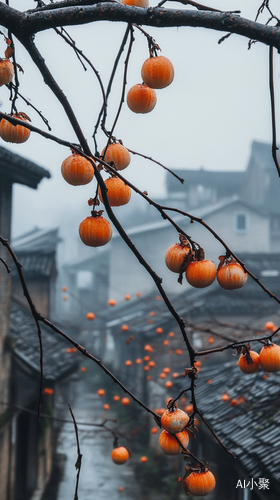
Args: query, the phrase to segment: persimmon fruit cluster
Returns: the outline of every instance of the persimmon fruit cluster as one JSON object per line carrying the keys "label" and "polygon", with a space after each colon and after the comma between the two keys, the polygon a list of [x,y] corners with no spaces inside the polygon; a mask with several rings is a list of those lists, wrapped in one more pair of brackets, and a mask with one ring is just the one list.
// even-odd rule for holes
{"label": "persimmon fruit cluster", "polygon": [[175,243],[166,251],[165,258],[166,266],[173,272],[178,273],[182,272],[185,264],[186,272],[186,279],[189,284],[196,288],[204,288],[210,286],[214,281],[216,277],[220,286],[227,290],[231,290],[240,288],[244,286],[247,280],[247,275],[242,266],[233,259],[229,260],[223,256],[219,257],[220,261],[221,261],[217,270],[215,265],[212,261],[204,259],[198,259],[194,257],[194,253],[191,249],[189,244]]}
{"label": "persimmon fruit cluster", "polygon": [[264,345],[259,354],[254,351],[249,351],[251,361],[246,354],[241,354],[238,363],[239,367],[243,373],[248,374],[254,373],[261,367],[264,371],[269,372],[276,372],[280,371],[280,347],[276,344],[272,343],[268,343]]}
{"label": "persimmon fruit cluster", "polygon": [[163,56],[152,56],[144,62],[141,69],[141,76],[144,83],[135,85],[128,91],[127,98],[127,103],[130,110],[136,113],[146,114],[152,111],[156,105],[157,99],[155,89],[162,89],[170,85],[174,78],[174,69],[170,60]]}

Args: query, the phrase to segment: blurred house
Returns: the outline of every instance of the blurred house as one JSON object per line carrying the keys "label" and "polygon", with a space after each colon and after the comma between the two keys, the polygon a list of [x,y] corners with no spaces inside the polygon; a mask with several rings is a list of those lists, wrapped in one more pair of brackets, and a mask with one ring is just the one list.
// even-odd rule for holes
{"label": "blurred house", "polygon": [[[271,155],[271,145],[253,141],[251,155],[246,171],[234,171],[176,170],[176,174],[186,179],[183,185],[173,176],[168,174],[166,180],[167,195],[165,199],[157,201],[165,206],[172,206],[188,212],[194,216],[203,219],[227,244],[236,253],[244,252],[256,254],[272,253],[280,249],[280,221],[278,235],[277,222],[279,214],[276,191],[279,181]],[[62,271],[63,285],[69,283],[73,296],[65,306],[68,315],[77,316],[85,303],[90,304],[97,311],[104,308],[108,299],[112,297],[118,302],[123,300],[126,294],[135,295],[136,292],[148,293],[155,288],[153,281],[136,257],[116,231],[114,231],[112,240],[104,247],[94,249],[86,247],[80,242],[80,257],[74,262],[67,264]],[[156,220],[154,215],[155,209],[147,204],[146,223],[138,224],[136,219],[134,226],[127,229],[128,236],[150,266],[163,280],[163,286],[168,293],[181,293],[181,288],[177,281],[177,276],[170,273],[165,264],[165,253],[172,244],[179,241],[177,230],[158,213]],[[218,257],[225,253],[223,246],[207,229],[197,222],[190,223],[190,218],[171,211],[167,211],[176,224],[205,249],[205,258],[219,263]]]}
{"label": "blurred house", "polygon": [[[209,499],[224,498],[231,500],[277,500],[279,496],[280,461],[279,456],[280,431],[279,422],[279,373],[265,375],[262,370],[252,375],[244,375],[236,365],[236,348],[197,358],[203,363],[198,376],[196,394],[198,406],[224,444],[236,455],[236,460],[226,453],[200,419],[197,438],[190,440],[190,449],[195,456],[208,462],[217,479],[217,486]],[[110,363],[114,371],[126,386],[152,409],[165,407],[167,397],[174,397],[191,385],[189,379],[181,376],[189,365],[188,354],[179,327],[160,296],[151,292],[111,308],[106,325],[106,349],[103,359]],[[223,289],[216,283],[205,289],[188,289],[171,298],[172,305],[178,314],[187,323],[187,333],[194,347],[199,351],[223,346],[241,339],[264,336],[266,321],[273,320],[277,328],[280,324],[279,305],[249,277],[243,289],[228,291]],[[252,272],[261,278],[262,283],[277,296],[280,297],[280,283],[279,278],[280,256],[276,254],[240,254],[241,259],[247,262]],[[187,402],[180,400],[179,407],[183,409],[190,403],[190,393],[186,392]],[[150,444],[158,450],[158,436],[150,436]],[[269,491],[262,491],[261,478],[268,480]],[[166,366],[170,371],[165,378],[159,377]],[[263,345],[253,342],[251,348],[258,351]],[[220,398],[225,391],[229,396],[229,401],[225,402]],[[229,404],[234,397],[239,402],[235,408]],[[172,382],[173,386],[167,389],[165,383]],[[156,366],[149,367],[149,361],[154,361]],[[126,360],[131,360],[133,364],[126,366]],[[147,345],[153,348],[149,351],[145,350]],[[135,363],[138,357],[142,363]],[[143,358],[149,354],[149,360]],[[121,329],[125,323],[126,330]]]}
{"label": "blurred house", "polygon": [[[180,376],[189,362],[178,325],[162,300],[152,279],[119,235],[114,233],[111,242],[103,248],[84,250],[80,243],[81,257],[63,268],[63,284],[71,284],[72,301],[69,297],[67,314],[79,315],[79,310],[84,315],[89,303],[99,322],[98,328],[91,328],[93,352],[101,356],[103,361],[110,363],[115,373],[132,391],[152,408],[165,406],[165,397],[178,394],[187,381]],[[279,179],[271,157],[271,146],[254,141],[247,169],[243,172],[221,172],[182,170],[175,172],[186,179],[182,186],[171,174],[167,178],[167,197],[159,203],[176,207],[204,220],[226,243],[273,294],[280,297],[280,258],[277,252],[280,241],[277,226],[278,214],[276,189]],[[279,498],[279,474],[280,464],[277,454],[277,445],[280,439],[277,409],[278,392],[273,390],[273,386],[278,380],[278,374],[273,375],[273,381],[266,386],[261,374],[261,404],[264,408],[270,394],[272,411],[268,417],[273,419],[272,437],[276,444],[272,451],[267,440],[269,421],[258,415],[253,399],[257,397],[258,384],[254,383],[251,395],[246,399],[249,385],[232,361],[231,352],[210,356],[207,362],[216,384],[215,399],[207,384],[208,368],[198,390],[200,408],[221,433],[222,438],[238,455],[238,460],[229,463],[224,452],[209,435],[203,433],[205,444],[192,445],[195,455],[205,457],[216,471],[219,485],[216,491],[219,497],[231,500],[252,500],[268,498]],[[157,220],[150,218],[152,207],[147,209],[147,222],[128,228],[127,234],[154,271],[163,279],[163,285],[175,310],[185,320],[192,343],[199,350],[208,348],[209,331],[213,331],[215,347],[243,338],[253,337],[264,332],[264,322],[272,319],[279,325],[279,305],[250,278],[244,288],[227,292],[216,283],[205,289],[194,289],[184,281],[182,286],[177,283],[177,276],[166,268],[164,259],[167,248],[179,240],[177,230],[159,216]],[[218,256],[226,254],[223,246],[201,225],[175,212],[167,211],[174,221],[188,234],[203,247],[207,258],[218,264]],[[237,407],[240,415],[228,423],[229,409],[221,406],[220,393],[227,389],[230,395],[245,392],[246,405]],[[253,492],[247,489],[236,489],[238,479],[247,482],[253,478],[269,478],[272,489],[267,497],[257,486]],[[157,366],[144,369],[144,357],[148,354]],[[159,379],[163,366],[172,368],[166,379]],[[165,381],[173,381],[173,389],[166,391]],[[111,308],[106,301],[115,298],[117,304]],[[145,344],[152,345],[153,351],[145,352]],[[231,474],[231,486],[224,480]],[[222,355],[221,375],[218,369]],[[173,379],[172,372],[177,372],[179,376]],[[129,367],[124,363],[128,360],[133,362]],[[224,428],[220,422],[225,414]],[[143,360],[138,364],[134,363],[137,358]],[[254,454],[254,447],[261,453]]]}
{"label": "blurred house", "polygon": [[[12,240],[12,246],[23,268],[26,282],[30,293],[34,300],[35,305],[38,311],[43,315],[50,318],[55,312],[56,279],[57,275],[56,258],[57,246],[61,240],[58,234],[58,228],[52,229],[43,229],[35,228],[31,231]],[[13,275],[13,295],[19,303],[26,305],[26,299],[23,295],[20,280],[15,268],[13,268],[12,277]]]}
{"label": "blurred house", "polygon": [[65,396],[69,393],[70,376],[77,368],[77,353],[68,352],[69,344],[43,325],[41,329],[43,349],[43,373],[44,379],[40,421],[38,420],[37,409],[40,386],[40,372],[41,374],[39,343],[36,325],[30,311],[15,300],[12,300],[10,329],[13,342],[11,389],[10,409],[13,438],[11,442],[9,476],[10,481],[9,500],[41,499],[51,475],[53,460],[56,444],[58,426],[52,419],[56,414],[56,407],[62,390]]}
{"label": "blurred house", "polygon": [[[11,221],[12,189],[14,183],[18,183],[26,185],[31,188],[36,189],[40,181],[44,178],[49,178],[51,173],[36,164],[18,155],[7,150],[6,148],[0,147],[0,233],[3,238],[10,240]],[[0,345],[1,349],[0,380],[0,401],[10,404],[11,398],[10,387],[11,365],[11,349],[9,348],[11,341],[9,330],[10,326],[11,281],[11,275],[7,271],[1,261],[0,263]],[[1,486],[0,491],[0,499],[5,500],[8,498],[9,486],[9,464],[12,430],[12,413],[2,404],[0,408],[1,419],[0,432],[0,482]],[[11,263],[10,253],[0,244],[0,257],[6,261],[8,267]]]}
{"label": "blurred house", "polygon": [[[53,332],[42,326],[43,361],[43,379],[42,418],[38,422],[37,409],[41,372],[39,344],[37,327],[22,291],[21,283],[14,265],[7,250],[1,245],[0,256],[13,271],[8,273],[4,264],[0,262],[0,345],[2,354],[0,365],[0,500],[40,500],[50,476],[55,443],[52,417],[54,412],[62,381],[66,392],[68,376],[76,369],[77,363],[74,355],[66,352],[68,345],[66,341],[57,337]],[[21,264],[28,288],[37,310],[49,318],[53,312],[56,273],[56,252],[59,241],[58,230],[41,230],[37,228],[15,240],[13,247]],[[10,239],[12,185],[16,182],[35,188],[44,177],[50,178],[49,172],[36,164],[0,147],[0,234],[6,239]]]}
{"label": "blurred house", "polygon": [[[175,170],[174,172],[184,178],[185,182],[182,186],[174,176],[167,176],[167,186],[168,198],[182,209],[187,210],[206,205],[215,204],[221,200],[230,196],[236,195],[254,210],[260,211],[269,218],[269,252],[275,252],[280,250],[280,207],[278,202],[279,194],[279,177],[271,153],[271,144],[253,140],[251,147],[251,152],[246,171],[211,171],[203,169],[197,170]],[[235,224],[237,229],[244,232],[248,230],[251,223],[248,214],[241,212],[235,214]],[[259,240],[264,236],[259,230]]]}
{"label": "blurred house", "polygon": [[[52,467],[52,462],[56,444],[56,434],[53,423],[50,419],[55,413],[59,389],[62,382],[65,395],[68,393],[69,377],[77,368],[76,354],[72,352],[67,342],[42,324],[43,364],[44,388],[42,404],[42,417],[39,423],[37,416],[37,408],[40,385],[40,377],[41,373],[39,343],[37,328],[22,291],[22,286],[17,271],[13,268],[12,275],[12,298],[10,328],[13,341],[12,374],[11,384],[13,417],[12,421],[17,439],[11,450],[10,463],[11,461],[10,473],[12,477],[10,497],[13,500],[25,500],[31,498],[40,499],[50,478]],[[42,229],[35,229],[15,239],[12,246],[21,264],[28,289],[37,310],[49,320],[53,315],[55,302],[57,269],[56,264],[57,247],[60,241],[57,229]]]}

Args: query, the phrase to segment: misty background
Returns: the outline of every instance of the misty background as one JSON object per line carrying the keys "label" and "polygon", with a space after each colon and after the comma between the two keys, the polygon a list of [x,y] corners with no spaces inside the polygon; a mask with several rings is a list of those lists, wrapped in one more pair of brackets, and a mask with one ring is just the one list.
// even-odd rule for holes
{"label": "misty background", "polygon": [[[244,170],[247,165],[252,139],[271,142],[271,123],[268,69],[268,47],[256,43],[248,51],[248,40],[233,34],[219,46],[218,41],[225,33],[198,28],[175,28],[157,29],[148,27],[147,32],[152,35],[162,49],[161,53],[172,61],[175,69],[175,80],[168,88],[157,91],[157,105],[151,113],[144,115],[132,114],[125,102],[114,135],[130,149],[150,156],[172,169]],[[36,191],[20,185],[14,185],[12,235],[15,237],[36,227],[60,227],[60,234],[65,243],[60,246],[60,257],[64,262],[76,258],[74,241],[78,239],[78,224],[91,213],[86,201],[95,195],[95,181],[85,186],[75,187],[68,185],[63,179],[60,171],[61,163],[71,153],[68,149],[33,133],[25,144],[17,145],[0,142],[3,146],[34,161],[49,170],[52,176],[50,180],[44,180]],[[69,100],[93,151],[94,147],[91,137],[102,102],[102,97],[97,79],[90,67],[85,73],[73,50],[52,30],[36,35],[35,41],[53,75]],[[106,88],[114,61],[125,30],[124,23],[95,22],[84,26],[66,28],[76,42],[98,71]],[[24,74],[20,73],[20,92],[42,111],[52,127],[51,133],[68,141],[78,142],[61,106],[44,83],[40,74],[19,42],[16,41],[16,61],[24,68]],[[165,177],[169,174],[156,164],[133,155],[130,166],[123,172],[127,179],[154,198],[165,197]],[[144,35],[135,28],[135,39],[129,64],[127,89],[141,81],[141,65],[149,56],[147,40]],[[126,48],[120,63],[108,104],[107,130],[112,125],[120,100]],[[211,2],[212,7],[234,10],[240,9],[242,17],[254,19],[260,0],[248,2],[236,1]],[[134,212],[135,220],[145,212],[145,202],[133,192],[130,204],[114,211],[123,223]],[[46,129],[38,114],[18,99],[18,109],[27,113],[35,126]],[[9,90],[3,86],[0,90],[1,111],[10,113]],[[275,77],[276,117],[279,109],[279,61],[275,53]],[[11,6],[20,10],[36,7],[34,0],[11,0]],[[106,144],[106,136],[100,131],[97,136],[99,152]],[[260,22],[267,20],[266,13],[259,18]],[[1,39],[1,50],[5,50],[5,42]],[[127,225],[134,225],[131,216]],[[171,2],[166,7],[174,8]],[[270,8],[277,7],[274,1]]]}

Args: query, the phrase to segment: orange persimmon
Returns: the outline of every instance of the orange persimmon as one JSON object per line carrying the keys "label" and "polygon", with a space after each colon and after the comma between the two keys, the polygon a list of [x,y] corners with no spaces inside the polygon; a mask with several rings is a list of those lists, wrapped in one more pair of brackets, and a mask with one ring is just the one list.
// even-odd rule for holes
{"label": "orange persimmon", "polygon": [[99,389],[98,388],[97,393],[99,396],[104,396],[105,394],[105,390],[103,389]]}
{"label": "orange persimmon", "polygon": [[125,397],[121,399],[121,403],[125,406],[129,405],[130,403],[130,399],[127,397]]}
{"label": "orange persimmon", "polygon": [[109,299],[108,301],[108,305],[111,306],[115,306],[116,304],[116,300],[114,299]]}
{"label": "orange persimmon", "polygon": [[183,450],[176,438],[177,437],[180,441],[184,448],[188,447],[189,439],[188,431],[184,430],[182,432],[176,433],[176,437],[172,434],[165,430],[163,430],[160,435],[159,438],[159,444],[164,453],[168,455],[175,455],[180,454],[184,451]]}
{"label": "orange persimmon", "polygon": [[189,263],[187,267],[186,274],[186,278],[189,284],[197,288],[202,288],[207,287],[213,283],[215,279],[217,272],[215,264],[209,260],[202,260],[200,261],[194,261]]}
{"label": "orange persimmon", "polygon": [[[104,181],[107,189],[107,195],[110,206],[116,207],[118,206],[122,206],[128,203],[131,197],[131,188],[126,184],[118,177],[110,177]],[[99,197],[102,203],[104,203],[102,194],[100,186],[98,190]]]}
{"label": "orange persimmon", "polygon": [[276,372],[280,371],[280,346],[277,345],[273,343],[264,346],[261,350],[259,355],[260,365],[263,369],[264,371],[269,372]]}
{"label": "orange persimmon", "polygon": [[[158,427],[152,427],[150,431],[152,434],[156,434],[158,431]],[[157,413],[156,411],[155,413]]]}
{"label": "orange persimmon", "polygon": [[[65,181],[69,184],[74,186],[85,185],[92,181],[94,174],[94,170],[93,166],[89,160],[82,156],[74,152],[73,154],[69,156],[62,162],[61,169],[61,173]],[[94,164],[95,165],[94,159],[92,160]]]}
{"label": "orange persimmon", "polygon": [[218,270],[217,275],[217,280],[220,286],[225,289],[228,290],[238,289],[244,286],[247,280],[247,273],[243,269],[241,265],[232,259],[231,258],[231,262],[225,261]]}
{"label": "orange persimmon", "polygon": [[276,328],[273,322],[271,321],[269,321],[265,323],[265,329],[268,330],[272,330],[272,331],[276,329]]}
{"label": "orange persimmon", "polygon": [[145,114],[151,112],[154,108],[156,104],[157,99],[155,90],[151,89],[151,88],[144,84],[136,84],[128,91],[127,98],[127,104],[131,111],[138,113]]}
{"label": "orange persimmon", "polygon": [[216,485],[216,481],[214,475],[208,470],[204,472],[193,472],[188,476],[184,479],[183,483],[185,483],[186,487],[186,491],[190,493],[195,496],[205,496],[212,492]]}
{"label": "orange persimmon", "polygon": [[186,259],[189,254],[191,250],[189,245],[184,245],[180,243],[176,243],[169,247],[165,255],[165,263],[169,270],[170,270],[175,273],[179,273],[182,265]]}
{"label": "orange persimmon", "polygon": [[161,89],[166,87],[170,85],[174,78],[174,68],[170,60],[163,55],[155,57],[151,57],[144,62],[141,69],[141,76],[145,84],[152,88],[157,89]]}
{"label": "orange persimmon", "polygon": [[126,463],[129,457],[129,453],[127,449],[125,447],[121,446],[119,447],[114,448],[111,454],[112,461],[116,464],[120,465]]}
{"label": "orange persimmon", "polygon": [[260,362],[260,357],[258,353],[250,350],[249,352],[250,356],[251,357],[247,359],[247,358],[246,354],[241,354],[240,359],[239,357],[238,365],[241,371],[246,374],[250,374],[254,373],[259,370]]}
{"label": "orange persimmon", "polygon": [[169,367],[165,367],[165,369],[164,367],[162,371],[167,374],[171,373],[169,372],[171,371]]}
{"label": "orange persimmon", "polygon": [[[9,121],[2,118],[0,122],[0,136],[5,142],[18,143],[23,143],[27,141],[31,133],[29,129],[23,126],[19,125],[14,125]],[[19,113],[10,116],[19,120],[22,120],[23,122],[27,122],[27,117],[26,119]]]}
{"label": "orange persimmon", "polygon": [[102,152],[103,156],[105,152],[104,161],[108,164],[112,162],[113,162],[116,170],[121,170],[125,169],[129,165],[131,160],[129,151],[122,144],[118,143],[116,143],[108,145],[107,150],[104,148]]}
{"label": "orange persimmon", "polygon": [[179,409],[176,409],[173,411],[167,409],[164,413],[161,418],[161,423],[164,428],[168,431],[176,434],[176,433],[180,432],[185,428],[189,421],[189,417],[188,414],[183,411]]}
{"label": "orange persimmon", "polygon": [[100,215],[96,214],[93,216],[87,217],[80,223],[79,228],[79,234],[82,241],[85,245],[93,247],[97,247],[102,246],[108,243],[112,236],[112,227],[109,221]]}
{"label": "orange persimmon", "polygon": [[8,59],[0,59],[0,86],[6,85],[12,81],[14,74],[14,66],[12,62]]}
{"label": "orange persimmon", "polygon": [[142,8],[148,8],[149,6],[149,0],[121,0],[121,3],[130,6],[134,6]]}

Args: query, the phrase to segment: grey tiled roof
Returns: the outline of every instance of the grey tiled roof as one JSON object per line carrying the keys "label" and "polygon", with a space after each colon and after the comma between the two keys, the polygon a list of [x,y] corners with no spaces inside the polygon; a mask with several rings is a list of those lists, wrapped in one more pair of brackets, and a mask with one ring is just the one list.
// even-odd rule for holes
{"label": "grey tiled roof", "polygon": [[4,175],[11,178],[13,182],[23,184],[33,188],[37,188],[38,183],[45,177],[50,179],[51,176],[49,171],[39,166],[33,162],[1,146],[0,147],[0,174]]}
{"label": "grey tiled roof", "polygon": [[47,253],[55,251],[58,243],[61,241],[58,234],[59,228],[49,229],[41,229],[36,226],[33,230],[18,237],[13,239],[12,243],[14,251],[18,253],[29,252],[38,252]]}
{"label": "grey tiled roof", "polygon": [[[237,358],[233,358],[233,361],[211,367],[203,364],[198,378],[196,392],[198,405],[204,416],[209,422],[218,436],[224,443],[236,456],[251,477],[269,477],[280,483],[280,409],[279,405],[280,391],[280,373],[269,373],[267,379],[263,379],[264,373],[261,369],[255,374],[249,375],[243,374],[236,364]],[[231,398],[245,397],[244,402],[235,407],[231,407],[228,402],[221,401],[221,396],[226,390]],[[211,379],[211,384],[206,382]]]}
{"label": "grey tiled roof", "polygon": [[[42,255],[41,253],[37,253],[33,252],[34,253],[19,255],[19,259],[22,266],[24,270],[24,273],[26,277],[31,275],[40,276],[46,277],[51,275],[53,270],[55,267],[55,254],[50,254]],[[13,275],[17,275],[17,272],[13,266]]]}
{"label": "grey tiled roof", "polygon": [[[224,315],[257,315],[278,312],[279,304],[271,298],[249,276],[246,284],[242,289],[227,291],[221,288],[216,281],[209,287],[201,289],[197,289],[190,287],[179,294],[169,297],[174,307],[180,316],[193,320],[198,317],[212,316],[211,312],[215,311],[215,316]],[[133,323],[133,329],[148,333],[154,331],[156,327],[162,326],[172,319],[171,315],[162,299],[156,301],[157,291],[156,288],[153,292],[123,303],[103,312],[109,327],[129,321],[129,317]],[[240,258],[263,284],[277,296],[280,297],[280,254],[237,254]],[[151,319],[149,315],[151,310],[156,311],[152,325],[147,322],[147,318]],[[279,275],[275,274],[269,275],[269,271],[278,271]],[[267,275],[261,274],[267,271]]]}
{"label": "grey tiled roof", "polygon": [[[36,325],[30,312],[19,306],[16,302],[12,302],[11,309],[11,322],[10,326],[12,335],[15,341],[14,355],[28,366],[36,374],[40,374],[39,343],[37,333]],[[44,378],[48,381],[53,382],[64,377],[69,373],[73,371],[77,365],[77,353],[66,353],[66,348],[70,346],[65,340],[61,338],[54,332],[41,324],[42,330]]]}
{"label": "grey tiled roof", "polygon": [[[56,250],[57,244],[61,241],[58,234],[59,228],[51,229],[44,229],[34,228],[33,230],[21,236],[14,239],[12,243],[13,248],[24,270],[25,276],[41,276],[45,277],[49,276],[54,272],[56,272]],[[16,274],[16,270],[13,265],[12,271],[15,276]]]}

